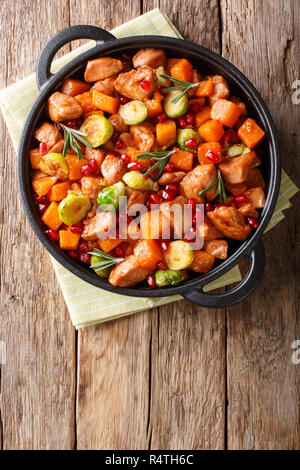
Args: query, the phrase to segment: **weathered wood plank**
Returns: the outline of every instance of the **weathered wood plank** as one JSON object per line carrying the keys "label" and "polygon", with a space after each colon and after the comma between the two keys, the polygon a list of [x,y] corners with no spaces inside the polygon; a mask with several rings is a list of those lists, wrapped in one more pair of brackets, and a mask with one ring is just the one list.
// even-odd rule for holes
{"label": "weathered wood plank", "polygon": [[[300,368],[292,364],[292,342],[300,336],[299,313],[299,252],[296,248],[299,243],[299,211],[296,207],[286,212],[286,220],[264,237],[267,264],[263,281],[254,294],[241,304],[228,310],[228,446],[232,449],[299,449],[300,441],[299,394],[300,386]],[[223,27],[223,54],[245,73],[262,94],[270,108],[279,132],[282,152],[283,166],[295,180],[299,175],[299,165],[296,152],[299,147],[299,106],[292,104],[291,98],[293,81],[299,78],[299,49],[300,45],[299,26],[300,10],[298,1],[269,0],[261,1],[221,0]]]}
{"label": "weathered wood plank", "polygon": [[[5,342],[6,350],[6,363],[1,366],[1,394],[0,399],[2,438],[3,449],[71,449],[74,445],[74,421],[75,363],[74,359],[75,341],[74,331],[51,265],[49,256],[38,241],[26,220],[17,192],[16,157],[2,118],[1,119],[1,173],[0,177],[1,220],[0,234],[2,250],[0,340]],[[54,32],[68,25],[69,17],[68,2],[49,2],[45,0],[25,0],[13,3],[8,0],[2,0],[0,7],[1,29],[1,88],[22,78],[34,71],[36,60],[43,44]]]}
{"label": "weathered wood plank", "polygon": [[[152,372],[150,417],[151,449],[224,449],[225,433],[225,311],[213,311],[198,307],[186,301],[182,301],[160,308],[159,316],[153,316],[152,329]],[[162,12],[166,13],[185,38],[199,43],[216,51],[220,51],[219,34],[218,1],[163,1],[143,0],[144,11],[159,6]]]}

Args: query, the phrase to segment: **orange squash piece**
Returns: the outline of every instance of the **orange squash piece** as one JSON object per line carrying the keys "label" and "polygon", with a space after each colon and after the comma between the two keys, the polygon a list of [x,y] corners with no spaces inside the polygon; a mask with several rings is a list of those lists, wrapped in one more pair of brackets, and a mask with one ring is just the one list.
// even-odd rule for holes
{"label": "orange squash piece", "polygon": [[102,93],[95,89],[93,89],[92,92],[93,105],[98,109],[113,114],[117,113],[117,112],[119,108],[119,101],[118,99]]}
{"label": "orange squash piece", "polygon": [[237,121],[240,116],[242,112],[238,105],[228,100],[224,99],[220,99],[215,101],[212,107],[211,114],[211,118],[220,121],[224,125],[228,127],[233,127]]}
{"label": "orange squash piece", "polygon": [[191,63],[186,59],[179,59],[175,64],[171,66],[170,72],[172,77],[188,82],[191,82],[192,76],[192,71],[193,67]]}
{"label": "orange squash piece", "polygon": [[67,230],[60,230],[59,233],[59,245],[61,249],[68,250],[77,250],[80,239],[80,234],[77,234]]}
{"label": "orange squash piece", "polygon": [[43,176],[34,180],[32,183],[33,188],[36,193],[40,196],[45,196],[50,190],[52,186],[56,183],[57,179],[56,177],[44,176]]}
{"label": "orange squash piece", "polygon": [[199,128],[199,133],[202,138],[207,142],[217,142],[223,137],[224,133],[223,125],[218,121],[214,120],[209,120],[202,124]]}
{"label": "orange squash piece", "polygon": [[91,113],[89,112],[97,111],[97,107],[93,104],[93,97],[92,90],[91,90],[84,93],[74,96],[74,98],[78,101],[82,108],[84,114]]}
{"label": "orange squash piece", "polygon": [[169,120],[162,123],[158,123],[156,126],[156,138],[158,145],[168,147],[176,143],[176,125],[175,121],[171,120]]}
{"label": "orange squash piece", "polygon": [[158,243],[154,240],[140,240],[134,249],[134,254],[137,260],[140,267],[147,270],[151,271],[157,268],[157,264],[162,261],[163,257],[161,250],[158,245]]}
{"label": "orange squash piece", "polygon": [[39,165],[42,159],[42,155],[39,152],[37,147],[36,149],[34,149],[30,150],[30,157],[31,165],[32,169],[39,169]]}
{"label": "orange squash piece", "polygon": [[169,58],[168,60],[167,58],[166,68],[167,74],[171,75],[170,74],[170,71],[173,66],[182,59],[178,58]]}
{"label": "orange squash piece", "polygon": [[249,118],[239,127],[238,131],[238,135],[245,145],[251,149],[255,148],[261,141],[264,137],[265,133],[260,127],[253,119]]}
{"label": "orange squash piece", "polygon": [[211,270],[215,261],[215,256],[212,255],[204,251],[200,250],[195,250],[194,253],[194,259],[192,263],[189,268],[194,271],[198,273],[206,273]]}
{"label": "orange squash piece", "polygon": [[153,210],[142,214],[140,221],[140,227],[141,237],[144,239],[156,239],[163,238],[167,239],[170,237],[169,232],[170,228],[167,219],[165,218],[160,210]]}
{"label": "orange squash piece", "polygon": [[58,184],[53,185],[48,194],[49,201],[60,201],[66,197],[70,188],[70,184],[66,181],[67,182],[56,183]]}
{"label": "orange squash piece", "polygon": [[188,101],[188,105],[189,111],[194,104],[198,104],[198,108],[202,108],[205,104],[205,98],[203,97],[196,97],[198,98],[193,98]]}
{"label": "orange squash piece", "polygon": [[82,174],[81,169],[84,165],[88,164],[88,161],[86,159],[82,158],[81,157],[80,161],[77,155],[66,154],[65,160],[69,170],[69,179],[75,181],[73,180],[78,180],[82,178]]}
{"label": "orange squash piece", "polygon": [[205,106],[195,114],[195,127],[199,128],[202,124],[211,119],[211,107],[209,106]]}
{"label": "orange squash piece", "polygon": [[212,80],[210,79],[209,79],[201,82],[200,83],[196,90],[196,96],[201,97],[208,97],[212,95],[214,91],[214,84]]}
{"label": "orange squash piece", "polygon": [[172,154],[171,154],[169,162],[174,164],[175,168],[179,170],[186,171],[188,171],[187,172],[192,170],[194,154],[180,149],[175,148],[176,152]]}
{"label": "orange squash piece", "polygon": [[161,102],[164,98],[158,91],[155,91],[153,99],[146,99],[144,102],[147,108],[148,112],[148,118],[152,118],[155,117],[163,111],[162,105]]}
{"label": "orange squash piece", "polygon": [[206,156],[207,152],[211,152],[218,155],[220,159],[221,162],[222,160],[222,147],[220,143],[218,142],[207,142],[199,145],[197,150],[198,158],[200,164],[203,163],[207,164],[212,163],[211,160],[207,159]]}
{"label": "orange squash piece", "polygon": [[44,213],[41,219],[49,228],[55,231],[57,231],[61,225],[63,223],[62,222],[59,217],[58,208],[58,203],[54,201],[50,203],[50,204]]}
{"label": "orange squash piece", "polygon": [[91,86],[83,81],[77,79],[73,79],[69,78],[64,81],[61,87],[61,92],[70,96],[74,97],[77,95],[79,95],[89,91],[90,87]]}
{"label": "orange squash piece", "polygon": [[130,147],[126,150],[126,154],[130,157],[132,163],[133,162],[138,162],[140,165],[142,172],[146,172],[150,167],[153,163],[153,160],[149,159],[139,159],[136,157],[144,152],[132,147]]}
{"label": "orange squash piece", "polygon": [[114,249],[124,241],[123,239],[111,239],[108,238],[104,239],[99,239],[97,242],[100,249],[106,253],[108,253]]}

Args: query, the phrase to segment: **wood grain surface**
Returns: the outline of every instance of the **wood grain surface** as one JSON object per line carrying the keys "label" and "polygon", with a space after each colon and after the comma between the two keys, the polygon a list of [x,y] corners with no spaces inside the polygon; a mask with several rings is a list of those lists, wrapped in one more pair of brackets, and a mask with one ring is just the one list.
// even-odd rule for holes
{"label": "wood grain surface", "polygon": [[[267,265],[262,284],[244,303],[226,310],[208,310],[183,301],[75,332],[72,326],[48,256],[29,227],[17,195],[16,158],[4,123],[1,117],[1,164],[0,185],[1,209],[1,294],[0,339],[6,346],[6,363],[0,366],[0,447],[7,449],[300,449],[300,418],[299,414],[300,366],[292,363],[292,342],[300,337],[299,312],[299,213],[296,198],[284,221],[264,237]],[[111,29],[155,7],[166,13],[185,38],[194,41],[221,53],[243,71],[260,91],[271,110],[279,132],[284,167],[299,185],[299,161],[296,157],[299,146],[299,108],[291,100],[293,82],[300,78],[299,61],[300,35],[299,31],[300,7],[298,0],[145,0],[21,0],[14,2],[4,0],[0,3],[1,39],[0,89],[32,72],[43,43],[56,31],[73,24],[92,24]],[[60,54],[78,46],[77,41],[61,50]]]}

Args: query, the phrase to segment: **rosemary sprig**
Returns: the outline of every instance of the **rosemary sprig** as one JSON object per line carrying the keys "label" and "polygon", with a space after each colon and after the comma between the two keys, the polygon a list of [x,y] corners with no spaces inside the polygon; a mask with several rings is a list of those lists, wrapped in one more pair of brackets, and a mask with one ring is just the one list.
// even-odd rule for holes
{"label": "rosemary sprig", "polygon": [[101,257],[102,260],[97,263],[91,265],[90,267],[94,269],[95,269],[96,272],[104,269],[109,268],[120,262],[124,260],[124,258],[120,257],[119,258],[111,256],[110,254],[106,253],[101,250],[94,248],[93,252],[89,252],[90,255],[94,255],[100,257]]}
{"label": "rosemary sprig", "polygon": [[222,178],[220,170],[218,170],[218,174],[216,180],[210,185],[200,192],[199,195],[200,196],[204,195],[204,194],[215,186],[217,185],[217,195],[219,195],[220,199],[220,200],[222,204],[227,202],[227,197],[226,192]]}
{"label": "rosemary sprig", "polygon": [[195,83],[192,83],[181,80],[170,76],[165,74],[160,74],[160,76],[169,80],[178,85],[176,86],[165,88],[164,87],[163,91],[168,92],[172,91],[183,90],[182,93],[181,93],[172,100],[173,103],[177,103],[188,91],[197,86],[199,86],[199,82]]}
{"label": "rosemary sprig", "polygon": [[172,151],[152,152],[148,152],[141,154],[136,157],[138,159],[152,159],[156,161],[156,162],[152,167],[147,170],[145,174],[148,175],[152,173],[153,171],[157,170],[157,173],[152,178],[152,179],[157,180],[161,175],[166,165],[169,161],[170,155],[175,152],[177,151],[175,150],[170,150]]}
{"label": "rosemary sprig", "polygon": [[59,126],[63,129],[64,135],[64,148],[62,154],[65,157],[67,153],[71,148],[77,153],[79,160],[84,157],[83,156],[80,147],[77,141],[78,140],[84,144],[84,145],[89,147],[92,148],[92,145],[85,139],[83,138],[88,135],[87,134],[81,131],[68,127],[63,124],[60,123]]}

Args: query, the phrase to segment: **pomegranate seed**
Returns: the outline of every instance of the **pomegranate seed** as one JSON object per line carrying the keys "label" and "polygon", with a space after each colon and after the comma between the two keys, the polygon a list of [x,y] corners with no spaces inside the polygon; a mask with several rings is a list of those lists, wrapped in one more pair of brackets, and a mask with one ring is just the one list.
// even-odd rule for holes
{"label": "pomegranate seed", "polygon": [[166,114],[162,112],[163,113],[158,114],[157,119],[158,122],[161,123],[166,121],[167,119],[167,118]]}
{"label": "pomegranate seed", "polygon": [[253,229],[257,229],[259,227],[259,223],[258,220],[257,220],[254,218],[249,218],[248,217],[247,222]]}
{"label": "pomegranate seed", "polygon": [[192,113],[188,113],[185,115],[185,119],[188,125],[189,124],[190,126],[194,126],[195,119],[193,114]]}
{"label": "pomegranate seed", "polygon": [[186,144],[184,144],[186,148],[190,148],[192,149],[196,148],[198,144],[196,139],[194,138],[190,138],[192,139],[188,139],[185,143]]}
{"label": "pomegranate seed", "polygon": [[178,118],[178,123],[180,127],[185,128],[188,126],[188,125],[185,119],[184,118],[180,118],[179,120]]}
{"label": "pomegranate seed", "polygon": [[222,204],[218,203],[216,205],[215,203],[215,208],[223,207],[222,206]]}
{"label": "pomegranate seed", "polygon": [[158,173],[158,168],[155,169],[149,173],[149,175],[151,178],[156,177],[156,176]]}
{"label": "pomegranate seed", "polygon": [[175,168],[174,163],[170,162],[168,162],[164,168],[164,172],[173,172]]}
{"label": "pomegranate seed", "polygon": [[90,261],[90,255],[87,253],[81,253],[79,256],[80,260],[84,263],[88,264]]}
{"label": "pomegranate seed", "polygon": [[169,245],[169,241],[165,240],[166,241],[161,241],[160,246],[162,250],[162,251],[166,251],[167,250]]}
{"label": "pomegranate seed", "polygon": [[119,247],[114,248],[116,249],[114,250],[117,257],[123,257],[124,255],[122,248],[118,246]]}
{"label": "pomegranate seed", "polygon": [[96,160],[95,159],[91,159],[90,161],[89,159],[89,165],[92,169],[92,173],[94,174],[98,174],[100,169],[99,170],[99,166]]}
{"label": "pomegranate seed", "polygon": [[37,209],[39,214],[42,215],[46,210],[48,206],[48,204],[38,204]]}
{"label": "pomegranate seed", "polygon": [[141,164],[138,162],[132,162],[128,164],[127,167],[130,170],[135,170],[140,171],[141,169]]}
{"label": "pomegranate seed", "polygon": [[201,107],[199,103],[197,102],[193,102],[195,103],[191,103],[189,106],[189,110],[192,112],[196,112],[199,111],[200,107]]}
{"label": "pomegranate seed", "polygon": [[209,202],[208,202],[206,203],[205,204],[204,209],[205,213],[209,212],[214,210],[214,209],[213,205]]}
{"label": "pomegranate seed", "polygon": [[131,160],[130,156],[126,154],[122,154],[120,158],[122,159],[122,160],[126,165],[131,162]]}
{"label": "pomegranate seed", "polygon": [[123,140],[119,139],[118,139],[115,144],[116,149],[119,150],[126,148],[126,145]]}
{"label": "pomegranate seed", "polygon": [[48,202],[48,200],[46,196],[44,196],[34,195],[34,199],[36,203],[43,204],[47,204]]}
{"label": "pomegranate seed", "polygon": [[155,204],[159,204],[161,202],[160,198],[157,193],[154,193],[154,192],[150,194],[149,199],[149,200]]}
{"label": "pomegranate seed", "polygon": [[73,224],[70,226],[70,230],[72,233],[81,234],[83,231],[83,227],[82,223],[75,223],[77,224]]}
{"label": "pomegranate seed", "polygon": [[59,132],[63,133],[63,129],[60,124],[56,123],[56,126]]}
{"label": "pomegranate seed", "polygon": [[80,253],[84,253],[86,252],[88,248],[87,244],[83,241],[81,241],[78,247],[78,252]]}
{"label": "pomegranate seed", "polygon": [[48,147],[47,143],[43,142],[42,141],[39,145],[38,149],[38,153],[41,155],[45,155],[47,153],[47,149]]}
{"label": "pomegranate seed", "polygon": [[70,128],[75,128],[76,126],[76,121],[72,120],[68,120],[70,121],[67,121],[66,126]]}
{"label": "pomegranate seed", "polygon": [[151,83],[147,81],[142,81],[140,84],[141,87],[146,91],[150,90],[151,86]]}
{"label": "pomegranate seed", "polygon": [[70,256],[74,259],[78,259],[78,254],[77,252],[72,250],[73,251],[70,251],[68,252],[69,256]]}
{"label": "pomegranate seed", "polygon": [[93,167],[88,164],[86,165],[85,165],[81,168],[81,172],[83,175],[84,176],[88,176],[92,174],[93,172]]}
{"label": "pomegranate seed", "polygon": [[192,209],[193,214],[196,208],[196,201],[194,199],[190,198],[188,200],[188,206],[189,204],[192,208]]}
{"label": "pomegranate seed", "polygon": [[155,205],[156,205],[156,203],[152,201],[148,200],[146,204],[147,209],[150,210],[151,210],[152,206]]}
{"label": "pomegranate seed", "polygon": [[234,201],[232,202],[231,202],[230,206],[234,208],[238,208],[238,206]]}
{"label": "pomegranate seed", "polygon": [[250,201],[249,200],[248,197],[244,194],[240,194],[242,195],[236,196],[234,200],[236,204],[241,205],[246,203]]}
{"label": "pomegranate seed", "polygon": [[49,229],[45,231],[45,235],[46,233],[47,235],[51,241],[56,242],[59,240],[59,234],[53,230],[51,229]]}
{"label": "pomegranate seed", "polygon": [[163,270],[167,270],[168,268],[167,264],[165,262],[161,261],[160,261],[157,266],[157,268]]}
{"label": "pomegranate seed", "polygon": [[157,88],[159,89],[158,90],[160,94],[165,95],[168,93],[164,91],[164,88],[166,87],[162,86]]}
{"label": "pomegranate seed", "polygon": [[120,102],[122,105],[126,104],[130,101],[129,98],[125,97],[126,96],[121,96],[120,98]]}
{"label": "pomegranate seed", "polygon": [[221,162],[221,155],[211,151],[212,150],[208,150],[205,155],[206,158],[213,163],[216,164]]}
{"label": "pomegranate seed", "polygon": [[193,225],[195,225],[200,221],[202,217],[202,213],[199,208],[196,208],[195,212],[193,216],[192,221]]}
{"label": "pomegranate seed", "polygon": [[169,201],[173,199],[176,195],[177,194],[173,191],[168,190],[170,191],[168,191],[164,190],[162,192],[162,198],[167,201]]}
{"label": "pomegranate seed", "polygon": [[169,191],[169,190],[177,193],[178,191],[178,185],[175,183],[171,183],[165,186],[165,190]]}
{"label": "pomegranate seed", "polygon": [[184,241],[188,242],[192,242],[195,241],[196,235],[196,231],[195,227],[191,227],[189,231],[189,233],[184,236]]}
{"label": "pomegranate seed", "polygon": [[152,289],[156,287],[156,284],[155,279],[153,275],[149,275],[147,278],[147,282],[149,287]]}
{"label": "pomegranate seed", "polygon": [[224,138],[224,144],[228,144],[232,142],[232,143],[236,143],[240,140],[239,139],[236,133],[233,129],[228,129],[225,131]]}

